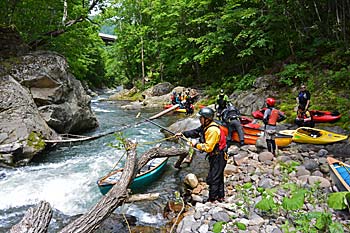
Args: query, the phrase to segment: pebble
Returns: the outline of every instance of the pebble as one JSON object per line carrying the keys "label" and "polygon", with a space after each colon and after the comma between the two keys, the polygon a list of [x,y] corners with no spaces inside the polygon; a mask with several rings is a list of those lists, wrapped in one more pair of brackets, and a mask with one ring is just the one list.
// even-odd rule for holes
{"label": "pebble", "polygon": [[[258,153],[255,146],[250,145],[239,148],[232,146],[234,156],[229,158],[225,175],[225,186],[226,193],[225,202],[202,203],[208,196],[208,186],[203,185],[204,189],[192,196],[192,201],[198,202],[191,207],[187,214],[179,224],[176,232],[201,233],[205,233],[212,232],[214,224],[219,221],[226,222],[221,232],[265,232],[282,233],[282,227],[287,221],[285,216],[277,216],[273,218],[269,215],[264,215],[262,211],[254,207],[262,198],[261,193],[257,190],[264,189],[278,188],[275,192],[273,199],[275,202],[282,203],[284,197],[290,197],[290,191],[278,186],[286,182],[299,185],[306,188],[320,182],[320,187],[325,192],[336,191],[337,189],[331,181],[329,174],[328,164],[325,157],[328,155],[328,151],[322,149],[318,151],[299,151],[297,146],[293,146],[286,150],[281,151],[282,156],[272,157],[269,152],[265,151]],[[305,203],[304,208],[305,211],[332,211],[314,203]],[[281,162],[286,164],[282,166],[292,166],[293,162],[300,164],[295,170],[291,170],[289,174],[286,174],[286,169],[282,170]],[[331,212],[334,220],[343,224],[349,224],[349,219],[340,219],[335,212]],[[254,185],[248,190],[236,189],[236,185],[241,185],[250,182]],[[239,230],[235,223],[241,223],[246,226],[246,230]],[[294,227],[290,226],[289,230],[293,231]],[[346,163],[350,161],[342,160]],[[247,198],[243,198],[245,194]]]}

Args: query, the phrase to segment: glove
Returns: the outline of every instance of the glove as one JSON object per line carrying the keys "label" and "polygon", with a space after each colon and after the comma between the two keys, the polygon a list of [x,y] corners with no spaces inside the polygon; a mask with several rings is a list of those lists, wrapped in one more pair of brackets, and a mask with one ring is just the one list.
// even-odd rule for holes
{"label": "glove", "polygon": [[187,144],[192,147],[195,147],[197,143],[197,140],[195,139],[192,139],[188,140]]}
{"label": "glove", "polygon": [[175,136],[177,138],[179,138],[183,136],[184,135],[180,132],[178,133],[176,133]]}

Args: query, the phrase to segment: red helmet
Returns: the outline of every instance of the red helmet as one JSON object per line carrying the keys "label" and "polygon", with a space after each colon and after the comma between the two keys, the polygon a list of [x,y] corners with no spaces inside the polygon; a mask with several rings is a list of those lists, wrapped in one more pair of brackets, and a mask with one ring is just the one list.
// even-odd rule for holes
{"label": "red helmet", "polygon": [[270,107],[274,107],[275,103],[276,102],[274,98],[267,98],[266,101],[267,106]]}

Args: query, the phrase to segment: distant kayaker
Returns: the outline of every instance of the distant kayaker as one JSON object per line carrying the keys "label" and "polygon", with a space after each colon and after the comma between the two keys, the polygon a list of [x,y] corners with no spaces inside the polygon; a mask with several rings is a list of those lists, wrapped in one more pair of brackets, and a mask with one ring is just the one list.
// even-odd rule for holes
{"label": "distant kayaker", "polygon": [[190,145],[199,150],[207,153],[207,157],[209,158],[209,172],[206,181],[209,186],[209,197],[208,201],[212,202],[219,201],[219,202],[224,201],[225,194],[224,189],[224,170],[227,162],[226,145],[226,141],[225,136],[221,134],[221,131],[219,125],[213,121],[214,117],[214,110],[207,107],[203,107],[199,112],[199,118],[201,126],[195,129],[185,131],[181,133],[177,133],[176,136],[179,137],[183,136],[187,138],[199,138],[198,143],[196,140],[190,141]]}
{"label": "distant kayaker", "polygon": [[171,96],[171,102],[174,106],[176,104],[176,100],[177,96],[176,90],[175,92],[174,90]]}
{"label": "distant kayaker", "polygon": [[309,111],[304,109],[303,106],[299,105],[298,107],[297,114],[295,121],[296,125],[298,125],[300,127],[314,127],[315,125],[314,120],[313,122],[312,116]]}
{"label": "distant kayaker", "polygon": [[283,113],[274,107],[275,105],[275,99],[273,98],[267,98],[266,100],[267,108],[264,113],[263,121],[265,125],[265,130],[264,134],[266,139],[267,147],[268,151],[276,155],[276,145],[275,141],[276,127],[277,122],[284,120],[286,118]]}
{"label": "distant kayaker", "polygon": [[221,119],[221,115],[222,111],[226,108],[228,103],[229,103],[229,99],[227,95],[225,94],[223,89],[221,89],[219,94],[217,96],[215,102],[215,107],[217,114],[218,119]]}
{"label": "distant kayaker", "polygon": [[310,92],[307,90],[305,85],[301,85],[300,90],[297,97],[296,98],[297,105],[299,106],[299,105],[303,107],[303,109],[308,110],[309,106],[310,106],[310,102],[311,96]]}
{"label": "distant kayaker", "polygon": [[190,91],[188,91],[190,90],[186,91],[184,97],[185,97],[184,104],[186,111],[186,115],[190,115],[193,114],[194,110],[194,105],[193,107],[194,100],[192,96],[190,95]]}
{"label": "distant kayaker", "polygon": [[240,117],[241,115],[239,110],[230,103],[229,103],[228,107],[223,110],[222,113],[222,119],[227,126],[228,128],[227,144],[230,145],[232,142],[232,136],[234,129],[238,133],[241,147],[243,144],[244,146],[244,134],[242,126],[240,121]]}

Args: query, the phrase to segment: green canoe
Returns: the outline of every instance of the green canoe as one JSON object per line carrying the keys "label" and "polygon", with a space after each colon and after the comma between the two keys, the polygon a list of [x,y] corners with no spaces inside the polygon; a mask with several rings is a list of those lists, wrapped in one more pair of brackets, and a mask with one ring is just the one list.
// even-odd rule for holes
{"label": "green canoe", "polygon": [[[168,159],[167,157],[163,158],[156,158],[149,161],[140,171],[136,176],[132,182],[130,186],[131,189],[137,189],[135,190],[141,189],[147,187],[151,183],[158,179],[160,175],[164,170],[166,166]],[[122,168],[112,171],[97,181],[97,184],[99,188],[101,193],[104,195],[118,182],[123,172],[123,168]]]}

